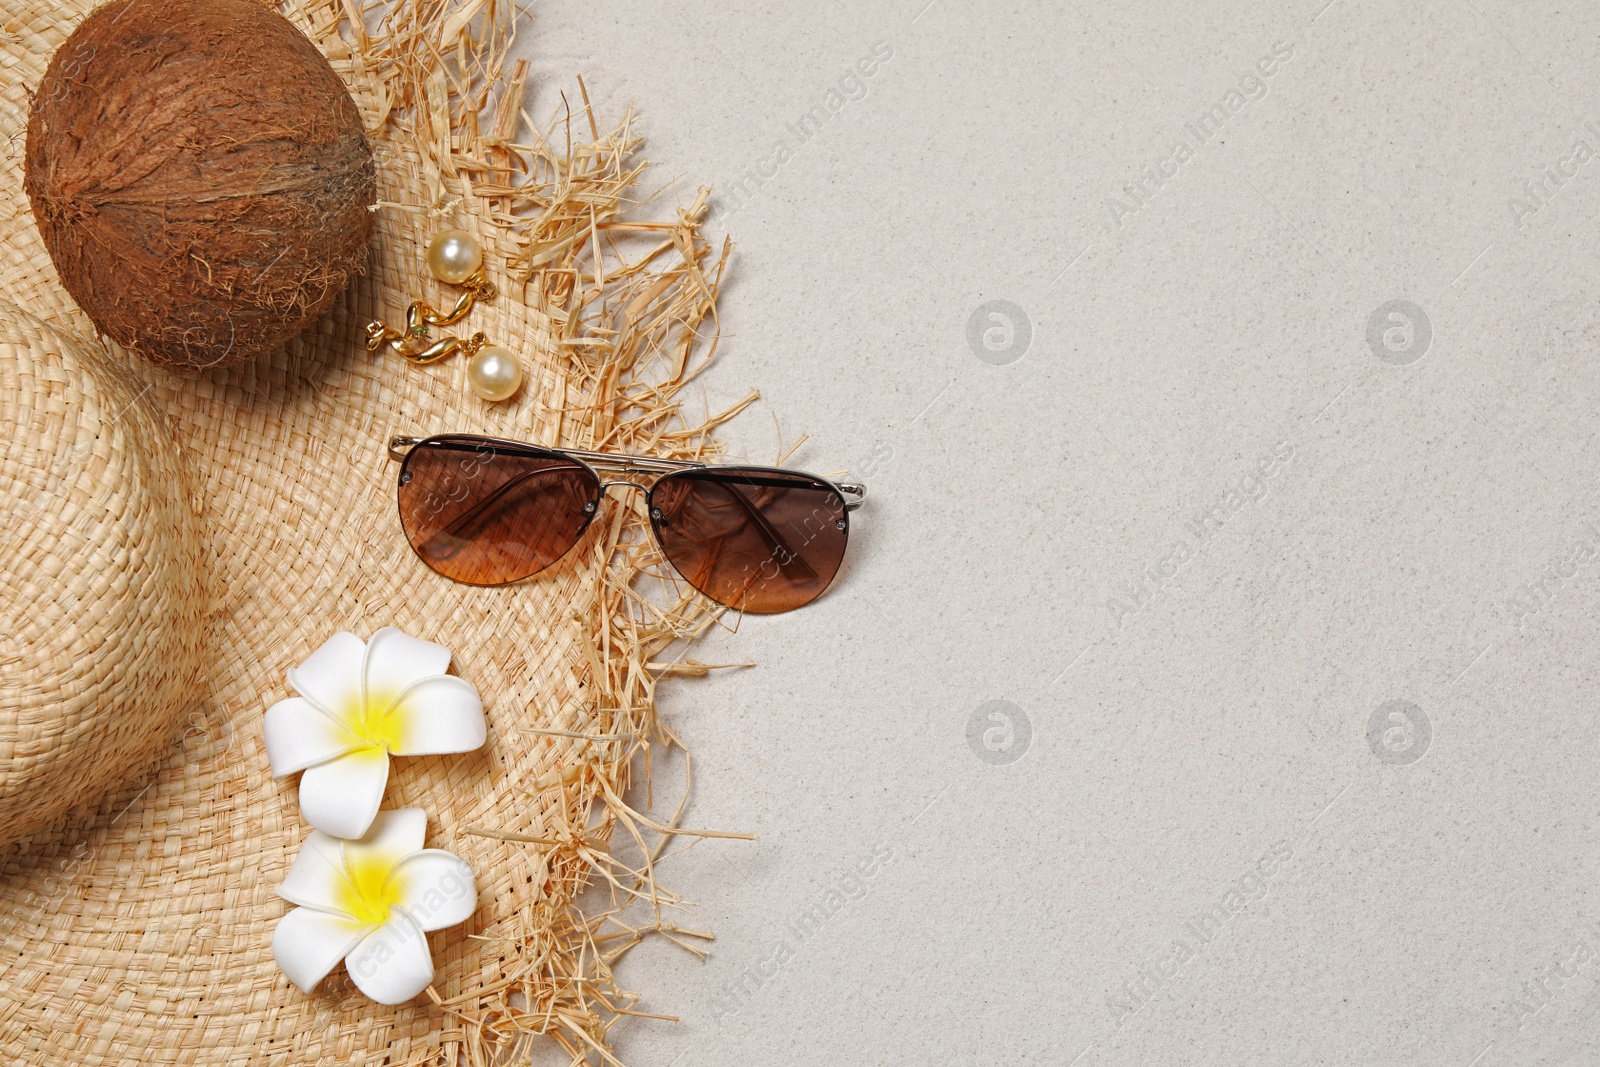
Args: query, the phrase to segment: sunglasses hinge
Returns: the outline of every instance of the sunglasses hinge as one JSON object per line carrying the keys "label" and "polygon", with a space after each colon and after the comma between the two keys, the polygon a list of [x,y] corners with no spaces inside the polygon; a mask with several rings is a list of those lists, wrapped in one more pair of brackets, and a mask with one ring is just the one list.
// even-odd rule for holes
{"label": "sunglasses hinge", "polygon": [[391,459],[398,460],[404,459],[411,449],[422,442],[425,438],[405,436],[392,436],[388,444],[388,452]]}

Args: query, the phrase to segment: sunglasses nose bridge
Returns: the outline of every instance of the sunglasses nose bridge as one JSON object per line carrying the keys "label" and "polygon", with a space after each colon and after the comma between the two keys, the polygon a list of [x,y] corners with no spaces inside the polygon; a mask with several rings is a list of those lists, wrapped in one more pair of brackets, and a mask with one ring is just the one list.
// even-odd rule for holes
{"label": "sunglasses nose bridge", "polygon": [[614,487],[630,487],[638,490],[648,495],[650,487],[636,482],[625,480],[613,480],[615,481],[602,482],[600,487],[602,498]]}

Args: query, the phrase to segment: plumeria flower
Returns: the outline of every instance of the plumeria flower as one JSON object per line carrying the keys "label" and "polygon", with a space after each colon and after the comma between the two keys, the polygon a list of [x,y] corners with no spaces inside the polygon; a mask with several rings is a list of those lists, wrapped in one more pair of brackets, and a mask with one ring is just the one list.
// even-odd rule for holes
{"label": "plumeria flower", "polygon": [[417,808],[379,812],[366,836],[358,840],[339,840],[317,830],[310,833],[277,894],[296,906],[278,922],[271,944],[280,969],[307,994],[342,960],[356,987],[371,999],[385,1005],[401,1004],[417,996],[433,982],[434,968],[425,933],[464,922],[477,907],[474,873],[462,858],[440,849],[424,849],[427,815]]}
{"label": "plumeria flower", "polygon": [[300,696],[282,699],[267,710],[264,723],[266,750],[275,778],[303,771],[299,791],[302,813],[314,828],[337,838],[356,839],[366,834],[380,807],[388,779],[390,755],[416,755],[463,752],[479,748],[487,738],[481,699],[472,684],[446,673],[452,654],[443,646],[413,638],[392,627],[384,627],[365,642],[349,632],[338,632],[288,674],[288,683]]}

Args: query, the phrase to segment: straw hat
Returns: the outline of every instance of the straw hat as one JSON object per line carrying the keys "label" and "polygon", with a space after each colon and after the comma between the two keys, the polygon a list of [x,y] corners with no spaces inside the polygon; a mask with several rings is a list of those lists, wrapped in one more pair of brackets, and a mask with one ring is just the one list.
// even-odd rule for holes
{"label": "straw hat", "polygon": [[[380,201],[371,270],[310,333],[262,360],[192,378],[163,373],[101,341],[57,281],[21,191],[21,148],[31,87],[93,0],[68,0],[46,12],[29,0],[0,0],[0,130],[9,146],[0,174],[0,422],[35,455],[53,455],[104,432],[85,474],[41,485],[46,505],[14,528],[33,554],[7,572],[4,707],[52,685],[72,698],[32,708],[42,794],[3,745],[8,720],[0,710],[0,808],[32,831],[0,847],[0,1062],[9,1064],[500,1063],[542,1033],[575,1050],[598,1047],[630,1001],[611,984],[609,963],[654,927],[611,937],[574,906],[579,889],[603,875],[618,906],[634,892],[667,900],[650,879],[608,864],[609,829],[619,818],[660,846],[651,824],[623,806],[629,769],[645,743],[672,743],[651,710],[660,654],[710,623],[708,606],[673,586],[647,608],[638,577],[654,563],[627,501],[555,572],[512,588],[480,589],[448,583],[415,560],[396,525],[389,435],[461,429],[579,447],[684,456],[708,451],[707,429],[678,427],[674,396],[697,368],[723,262],[697,234],[704,197],[675,217],[629,228],[636,141],[626,125],[606,136],[575,108],[570,158],[520,122],[525,63],[501,77],[509,28],[501,5],[401,3],[377,32],[342,0],[294,5],[292,16],[346,81],[365,118],[380,170]],[[276,969],[269,940],[287,905],[273,894],[307,833],[291,780],[271,780],[260,729],[263,709],[288,694],[284,673],[340,628],[365,636],[388,624],[453,649],[455,670],[484,694],[490,741],[479,753],[400,761],[384,804],[429,811],[429,844],[462,855],[478,874],[479,910],[467,924],[430,936],[437,974],[429,995],[397,1008],[372,1004],[338,970],[307,996]],[[527,382],[516,400],[492,407],[470,395],[462,360],[419,369],[363,349],[367,320],[399,321],[409,300],[438,293],[422,265],[427,238],[447,224],[477,230],[502,296],[463,324],[522,353]],[[19,659],[17,566],[67,585],[79,630]],[[51,535],[69,509],[93,505],[126,554],[92,554]],[[596,266],[593,255],[647,237],[651,253]]]}

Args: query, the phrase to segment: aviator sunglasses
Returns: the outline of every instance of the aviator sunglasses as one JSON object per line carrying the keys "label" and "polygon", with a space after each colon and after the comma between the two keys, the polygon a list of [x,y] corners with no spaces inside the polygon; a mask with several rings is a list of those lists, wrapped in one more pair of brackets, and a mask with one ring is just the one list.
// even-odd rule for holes
{"label": "aviator sunglasses", "polygon": [[474,435],[450,434],[424,438],[393,437],[389,455],[402,462],[398,483],[399,515],[408,541],[424,563],[443,576],[472,585],[501,585],[525,579],[553,565],[580,542],[609,488],[624,485],[644,491],[651,528],[664,557],[689,585],[724,606],[759,615],[784,612],[809,604],[827,589],[842,563],[849,532],[849,515],[865,500],[865,486],[773,467],[731,466],[550,448]]}

